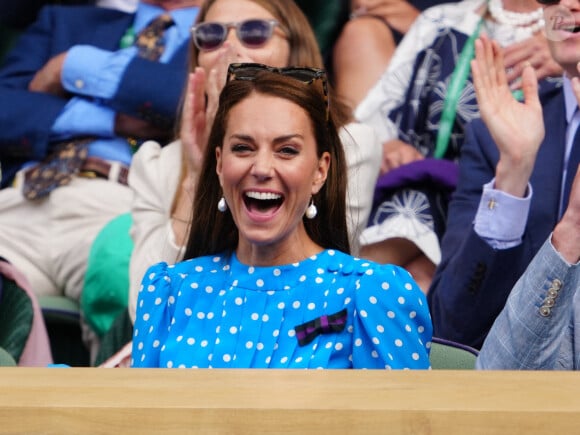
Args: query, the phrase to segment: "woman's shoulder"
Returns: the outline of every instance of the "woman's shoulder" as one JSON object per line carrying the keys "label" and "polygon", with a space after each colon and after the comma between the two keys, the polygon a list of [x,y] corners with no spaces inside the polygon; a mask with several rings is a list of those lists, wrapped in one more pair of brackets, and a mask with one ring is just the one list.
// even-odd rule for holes
{"label": "woman's shoulder", "polygon": [[336,250],[328,250],[329,257],[336,268],[344,273],[353,273],[360,276],[364,275],[382,277],[400,277],[412,279],[411,275],[404,269],[398,266],[390,264],[382,264],[366,259],[355,256]]}

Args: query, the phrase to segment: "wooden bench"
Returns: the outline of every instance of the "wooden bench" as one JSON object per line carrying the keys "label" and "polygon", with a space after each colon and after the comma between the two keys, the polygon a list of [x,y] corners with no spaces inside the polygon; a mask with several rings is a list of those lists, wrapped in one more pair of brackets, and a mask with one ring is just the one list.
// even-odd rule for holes
{"label": "wooden bench", "polygon": [[469,434],[578,434],[580,418],[580,375],[569,372],[386,371],[218,370],[55,368],[1,368],[0,376],[0,433],[57,433],[61,434],[98,433],[171,433],[254,434],[273,433],[296,434]]}

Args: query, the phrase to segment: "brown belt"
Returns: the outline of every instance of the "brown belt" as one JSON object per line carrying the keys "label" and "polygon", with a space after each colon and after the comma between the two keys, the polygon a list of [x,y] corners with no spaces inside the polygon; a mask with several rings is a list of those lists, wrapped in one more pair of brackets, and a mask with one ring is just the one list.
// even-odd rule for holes
{"label": "brown belt", "polygon": [[[109,179],[117,182],[123,185],[128,185],[128,179],[129,167],[119,164],[115,164],[99,158],[93,157],[87,157],[81,167],[80,170],[79,176],[90,176],[91,172],[95,176],[101,178]],[[115,176],[115,171],[119,172]]]}

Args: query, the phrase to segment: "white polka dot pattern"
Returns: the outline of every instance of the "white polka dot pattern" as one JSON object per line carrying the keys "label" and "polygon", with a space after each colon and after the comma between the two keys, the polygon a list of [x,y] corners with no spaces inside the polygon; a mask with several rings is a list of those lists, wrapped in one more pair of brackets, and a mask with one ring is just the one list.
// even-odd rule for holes
{"label": "white polka dot pattern", "polygon": [[[337,251],[327,250],[302,262],[272,267],[254,267],[241,264],[234,255],[203,257],[169,266],[163,263],[152,266],[145,275],[139,296],[132,360],[133,367],[268,368],[324,368],[429,369],[429,352],[432,328],[425,297],[407,272],[394,266],[377,264],[361,260]],[[313,341],[301,346],[294,328],[317,318],[337,313],[346,308],[347,312],[346,327],[340,332],[325,331],[314,337]]]}

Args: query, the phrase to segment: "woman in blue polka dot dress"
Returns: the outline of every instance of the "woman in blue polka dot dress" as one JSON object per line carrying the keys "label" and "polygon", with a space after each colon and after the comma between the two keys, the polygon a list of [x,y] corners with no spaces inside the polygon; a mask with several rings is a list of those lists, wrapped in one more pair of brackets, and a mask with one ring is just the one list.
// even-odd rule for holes
{"label": "woman in blue polka dot dress", "polygon": [[133,340],[132,367],[205,368],[333,368],[428,369],[432,327],[425,297],[408,272],[396,266],[378,264],[350,256],[345,215],[346,163],[334,119],[333,105],[328,103],[325,74],[322,70],[303,68],[277,70],[257,64],[232,64],[230,68],[209,139],[193,206],[195,211],[185,261],[172,265],[162,263],[152,266],[144,277],[139,295]]}

